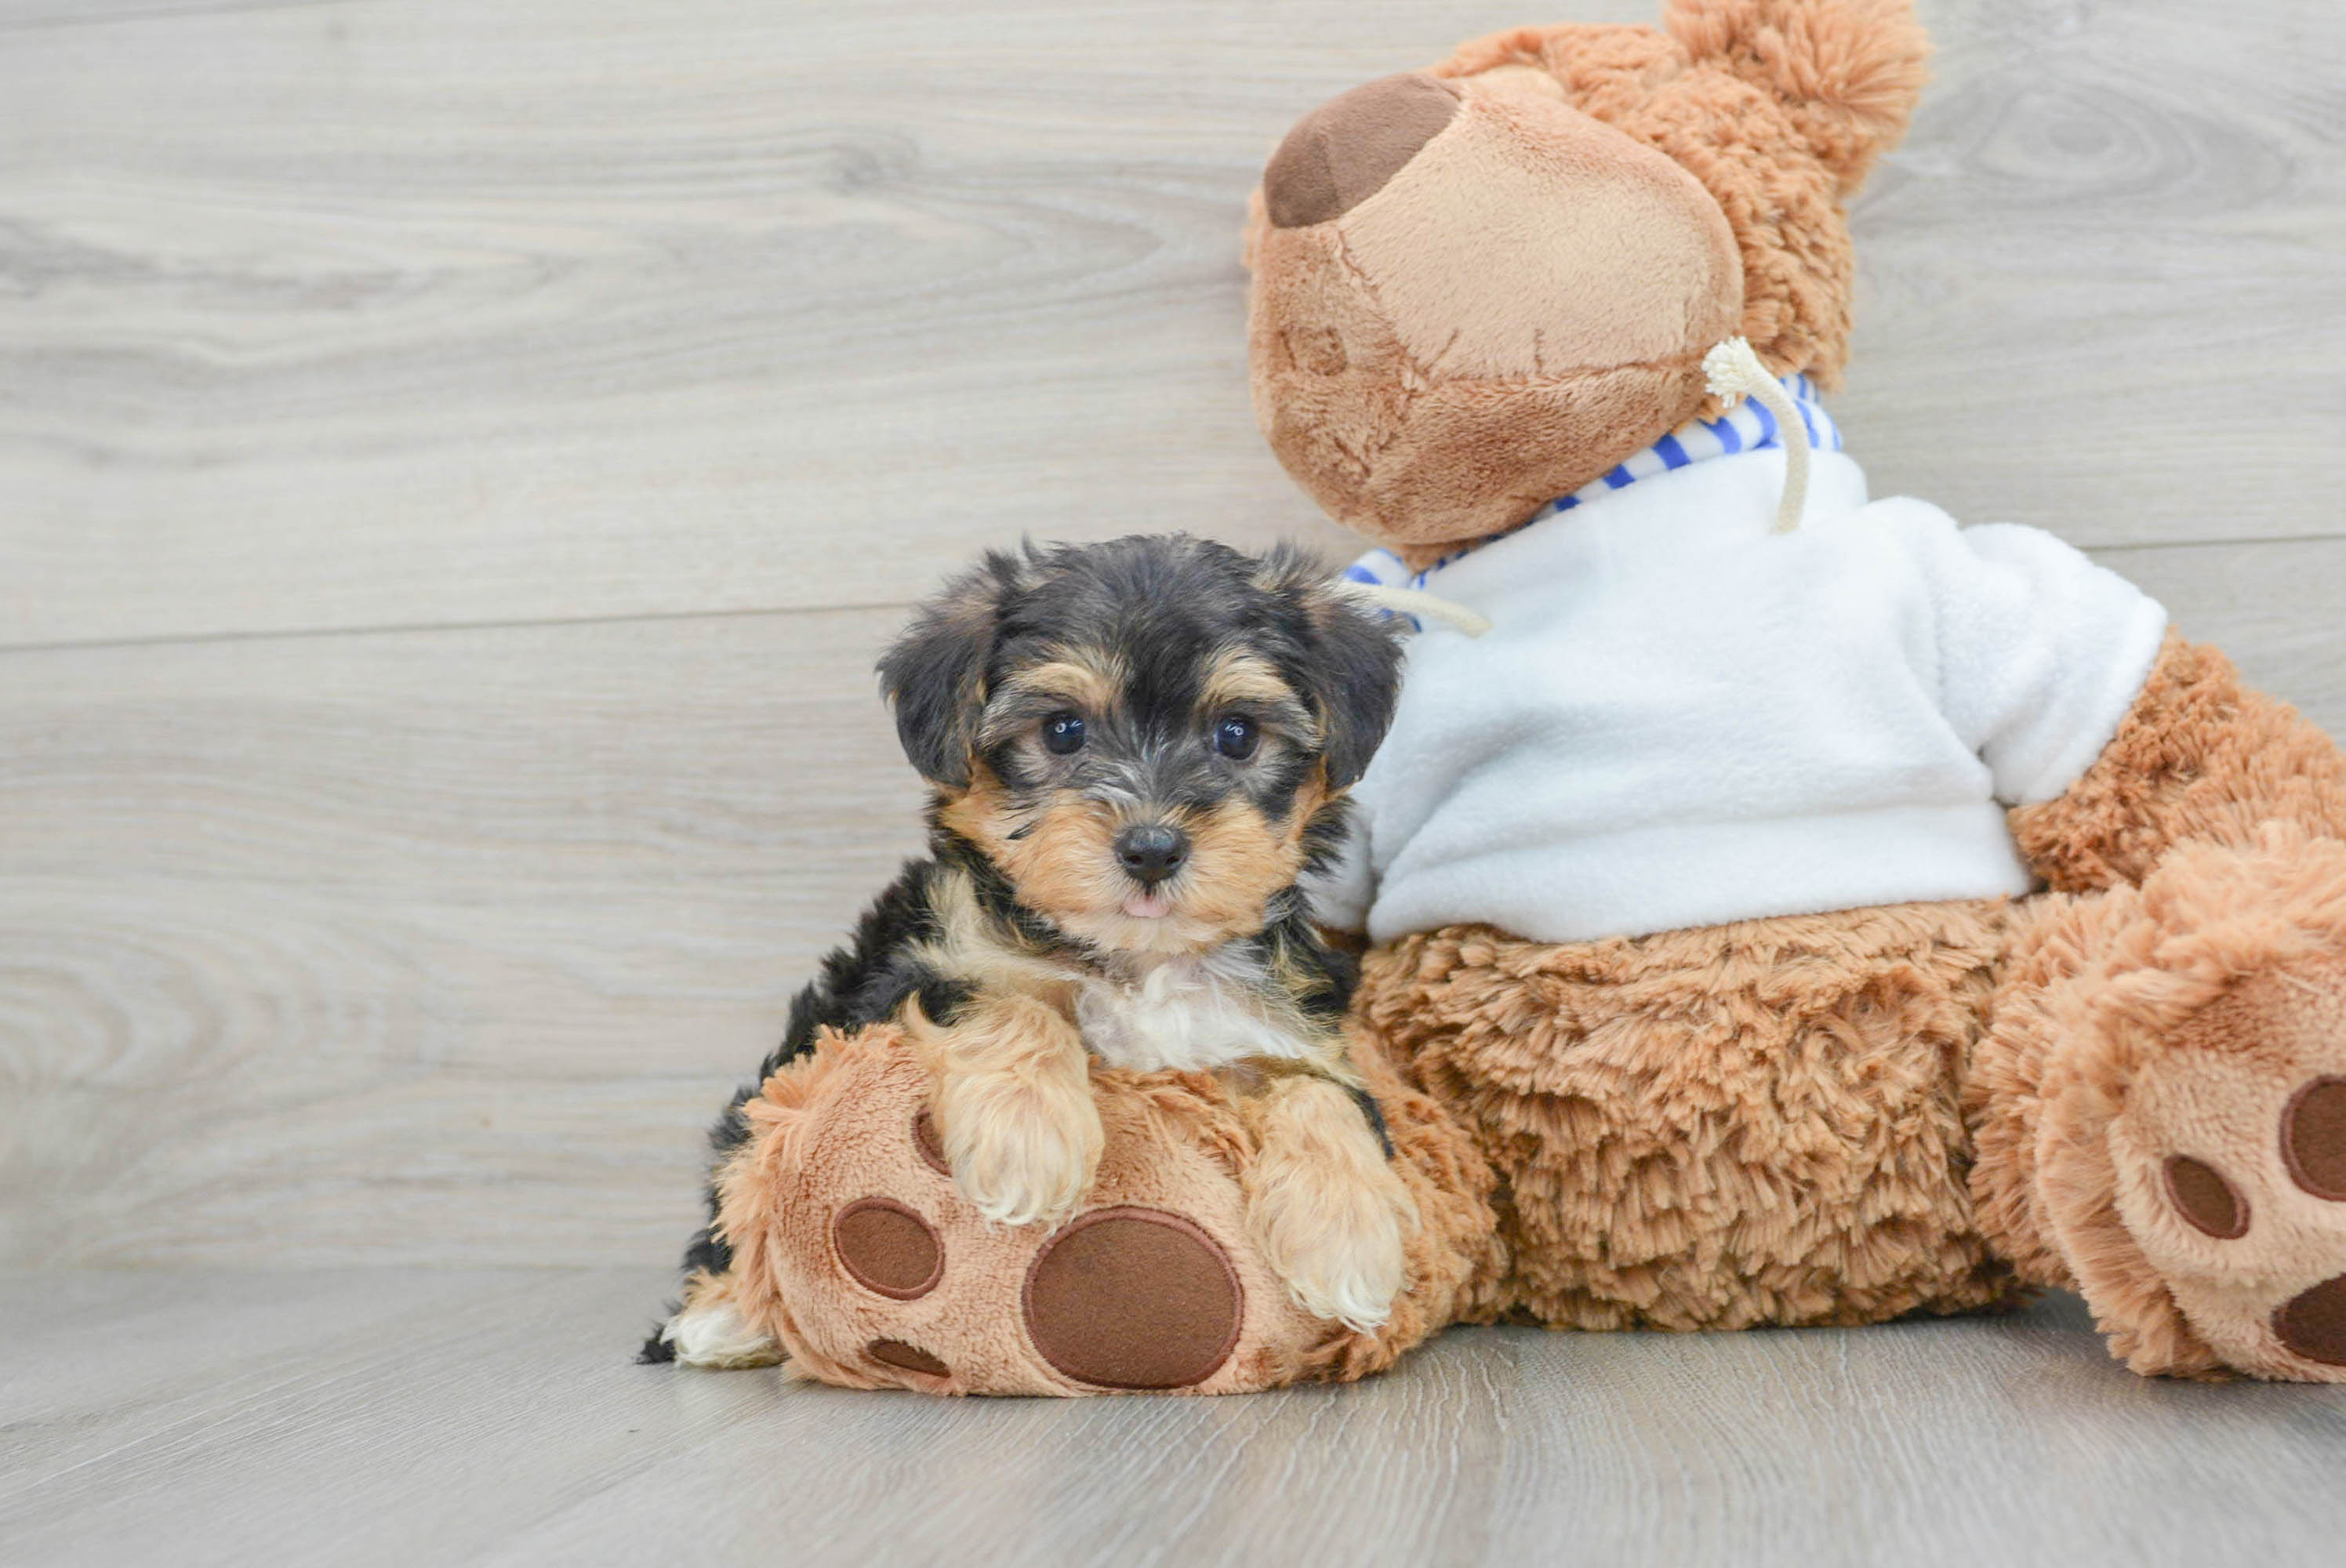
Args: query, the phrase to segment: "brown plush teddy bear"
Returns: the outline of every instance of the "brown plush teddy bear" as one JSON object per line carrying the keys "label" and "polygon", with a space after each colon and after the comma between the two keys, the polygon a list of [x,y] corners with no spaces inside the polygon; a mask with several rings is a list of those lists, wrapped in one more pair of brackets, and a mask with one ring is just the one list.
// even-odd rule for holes
{"label": "brown plush teddy bear", "polygon": [[[1908,121],[1926,45],[1903,0],[1673,0],[1664,25],[1531,27],[1472,43],[1433,69],[1356,88],[1306,117],[1271,160],[1248,234],[1256,408],[1279,457],[1331,514],[1383,546],[1358,574],[1464,604],[1491,624],[1478,639],[1431,619],[1413,644],[1395,729],[1360,788],[1365,827],[1348,872],[1320,891],[1327,914],[1372,938],[1354,1016],[1354,1056],[1384,1108],[1420,1216],[1405,1295],[1375,1336],[1311,1319],[1282,1296],[1238,1223],[1248,1132],[1210,1079],[1095,1072],[1107,1151],[1083,1212],[1059,1229],[989,1230],[960,1199],[922,1125],[928,1084],[888,1031],[826,1043],[769,1081],[719,1186],[745,1344],[777,1341],[807,1376],[944,1392],[1229,1391],[1372,1371],[1446,1321],[1510,1319],[1582,1329],[1862,1323],[1998,1304],[2033,1284],[2080,1289],[2127,1364],[2145,1373],[2346,1380],[2346,763],[2324,736],[2171,633],[2149,599],[2034,529],[1964,528],[1919,501],[1872,501],[1820,402],[1846,354],[1852,264],[1842,204]],[[1744,340],[1767,374],[1719,375]]]}
{"label": "brown plush teddy bear", "polygon": [[[2149,599],[2034,529],[1964,528],[1919,501],[1872,501],[1819,403],[1847,351],[1852,261],[1841,204],[1908,121],[1927,45],[1904,0],[1672,0],[1664,25],[1527,28],[1470,43],[1431,71],[1373,82],[1314,110],[1272,158],[1249,236],[1258,416],[1282,462],[1332,515],[1385,545],[1360,572],[1461,602],[1494,623],[1479,642],[1432,623],[1413,647],[1395,726],[1359,790],[1368,825],[1353,876],[1325,901],[1375,938],[1355,1013],[1402,1072],[1467,1125],[1494,1169],[1509,1268],[1485,1309],[1578,1329],[1853,1323],[1989,1306],[2032,1284],[2081,1290],[2126,1363],[2140,1372],[2346,1380],[2346,766],[2327,737],[2242,684],[2221,655],[2176,640]],[[1782,386],[1734,408],[1713,391],[1714,347],[1739,336]]]}

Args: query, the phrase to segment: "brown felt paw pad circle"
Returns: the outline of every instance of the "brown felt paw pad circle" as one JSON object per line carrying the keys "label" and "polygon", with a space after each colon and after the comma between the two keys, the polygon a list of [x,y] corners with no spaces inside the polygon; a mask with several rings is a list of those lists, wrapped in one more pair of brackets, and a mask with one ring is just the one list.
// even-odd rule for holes
{"label": "brown felt paw pad circle", "polygon": [[2281,1151],[2290,1175],[2300,1187],[2315,1196],[2332,1201],[2346,1201],[2346,1077],[2318,1078],[2298,1091],[2282,1115]]}
{"label": "brown felt paw pad circle", "polygon": [[902,1300],[917,1298],[936,1287],[944,1270],[944,1248],[931,1225],[907,1207],[889,1198],[872,1196],[852,1202],[838,1213],[832,1227],[833,1246],[840,1264],[858,1283],[881,1295]]}
{"label": "brown felt paw pad circle", "polygon": [[2290,1351],[2308,1359],[2330,1365],[2346,1365],[2346,1275],[2331,1278],[2298,1295],[2281,1308],[2274,1318],[2274,1329],[2281,1343]]}
{"label": "brown felt paw pad circle", "polygon": [[930,1353],[904,1341],[882,1338],[869,1342],[865,1353],[871,1359],[888,1366],[923,1374],[941,1377],[948,1375],[949,1369],[944,1362]]}
{"label": "brown felt paw pad circle", "polygon": [[939,1174],[950,1176],[951,1170],[944,1155],[941,1134],[931,1112],[923,1108],[913,1120],[913,1143],[924,1163]]}
{"label": "brown felt paw pad circle", "polygon": [[2234,1184],[2213,1166],[2191,1156],[2177,1156],[2166,1161],[2165,1175],[2168,1195],[2172,1205],[2188,1223],[2208,1236],[2222,1239],[2236,1239],[2247,1233],[2249,1224],[2249,1204]]}
{"label": "brown felt paw pad circle", "polygon": [[1244,1297],[1237,1273],[1222,1248],[1193,1221],[1165,1211],[1122,1206],[1081,1215],[1046,1243],[1028,1270],[1023,1301],[1030,1340],[1046,1362],[1069,1379],[1100,1387],[1141,1390],[1175,1389],[1201,1382],[1222,1366],[1238,1342],[1243,1321]]}

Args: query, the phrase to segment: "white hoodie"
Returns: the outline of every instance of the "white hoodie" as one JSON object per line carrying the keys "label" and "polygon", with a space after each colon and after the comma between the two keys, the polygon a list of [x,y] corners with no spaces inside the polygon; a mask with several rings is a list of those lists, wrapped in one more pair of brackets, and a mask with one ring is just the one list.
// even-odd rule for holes
{"label": "white hoodie", "polygon": [[[1862,469],[1836,450],[1816,451],[1802,525],[1787,535],[1770,532],[1785,473],[1783,453],[1748,446],[1704,457],[1592,486],[1537,522],[1425,574],[1421,585],[1491,620],[1480,639],[1433,623],[1413,638],[1394,725],[1356,791],[1360,823],[1346,862],[1312,891],[1320,918],[1382,941],[1454,923],[1486,922],[1525,939],[1560,942],[1893,902],[2021,894],[2033,883],[2005,824],[2006,806],[2056,798],[2091,765],[2133,705],[2159,648],[2168,616],[2142,592],[2044,532],[2006,524],[1963,529],[1936,507],[1903,497],[1869,504]],[[1811,421],[1812,443],[1834,447],[1829,422]]]}

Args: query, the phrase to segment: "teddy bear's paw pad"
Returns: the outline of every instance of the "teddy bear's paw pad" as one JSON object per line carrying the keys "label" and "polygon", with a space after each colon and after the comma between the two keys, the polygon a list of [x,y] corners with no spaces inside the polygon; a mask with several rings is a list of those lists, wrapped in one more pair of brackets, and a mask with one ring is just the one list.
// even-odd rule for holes
{"label": "teddy bear's paw pad", "polygon": [[2305,1192],[2330,1202],[2346,1201],[2346,1076],[2325,1076],[2306,1084],[2292,1097],[2282,1121],[2281,1151],[2293,1182]]}
{"label": "teddy bear's paw pad", "polygon": [[2276,1337],[2288,1350],[2305,1359],[2334,1367],[2346,1367],[2346,1275],[2341,1275],[2297,1295],[2276,1313],[2273,1325]]}
{"label": "teddy bear's paw pad", "polygon": [[[2324,1076],[2306,1084],[2292,1097],[2282,1121],[2281,1154],[2291,1178],[2301,1190],[2328,1203],[2346,1203],[2346,1077]],[[2346,1366],[2346,1275],[2336,1276],[2300,1293],[2275,1313],[2272,1329],[2282,1345],[2296,1356],[2329,1366]]]}
{"label": "teddy bear's paw pad", "polygon": [[870,1196],[841,1208],[832,1224],[832,1246],[840,1266],[856,1282],[874,1293],[898,1300],[913,1300],[926,1295],[938,1285],[944,1269],[944,1248],[933,1227],[913,1209],[892,1199]]}
{"label": "teddy bear's paw pad", "polygon": [[2247,1234],[2249,1222],[2249,1206],[2238,1186],[2208,1163],[2185,1155],[2169,1157],[2165,1172],[2168,1197],[2182,1218],[2203,1234],[2220,1239],[2236,1239]]}
{"label": "teddy bear's paw pad", "polygon": [[952,1172],[944,1152],[943,1138],[933,1114],[924,1107],[914,1118],[912,1130],[914,1147],[924,1164],[938,1174],[950,1176]]}
{"label": "teddy bear's paw pad", "polygon": [[1211,1377],[1229,1360],[1239,1339],[1245,1315],[1244,1293],[1238,1273],[1224,1249],[1196,1223],[1165,1210],[1122,1206],[1084,1213],[1048,1239],[1029,1268],[1022,1297],[1027,1335],[1038,1354],[1059,1373],[1078,1382],[1107,1389],[1168,1390],[1194,1386]]}
{"label": "teddy bear's paw pad", "polygon": [[872,1339],[866,1347],[865,1355],[872,1360],[899,1371],[907,1371],[941,1380],[950,1377],[950,1369],[943,1359],[919,1347],[900,1339],[883,1338]]}

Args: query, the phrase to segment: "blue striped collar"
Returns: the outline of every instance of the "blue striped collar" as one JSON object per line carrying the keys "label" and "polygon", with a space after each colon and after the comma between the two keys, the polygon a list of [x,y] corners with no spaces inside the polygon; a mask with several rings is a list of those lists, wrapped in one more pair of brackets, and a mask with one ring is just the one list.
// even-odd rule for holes
{"label": "blue striped collar", "polygon": [[[1444,555],[1422,571],[1413,572],[1396,553],[1382,547],[1369,552],[1343,572],[1345,579],[1367,584],[1423,589],[1436,574],[1482,545],[1653,476],[1714,457],[1783,447],[1777,418],[1755,398],[1746,398],[1718,421],[1691,421],[1576,492],[1551,501],[1516,526]],[[1841,433],[1820,400],[1814,384],[1802,374],[1780,379],[1801,415],[1809,445],[1814,450],[1841,451],[1843,445]]]}

